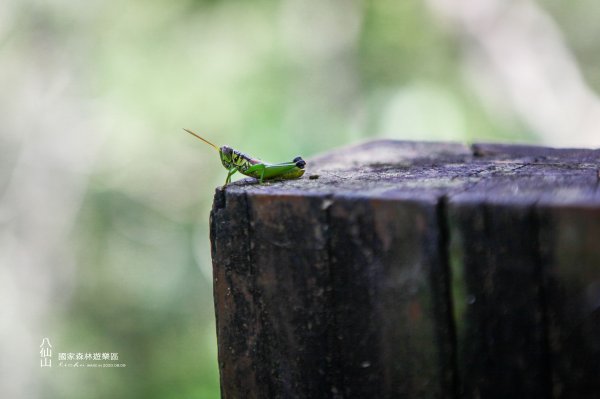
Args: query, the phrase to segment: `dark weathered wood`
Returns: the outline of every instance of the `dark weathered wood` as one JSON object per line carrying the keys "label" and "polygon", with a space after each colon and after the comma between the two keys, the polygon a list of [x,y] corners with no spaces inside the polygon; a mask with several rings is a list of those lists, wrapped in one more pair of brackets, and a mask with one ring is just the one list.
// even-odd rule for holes
{"label": "dark weathered wood", "polygon": [[217,190],[210,220],[222,394],[226,398],[268,398],[525,397],[592,397],[600,388],[594,376],[600,375],[600,324],[595,315],[600,304],[600,225],[599,151],[482,144],[467,147],[460,144],[382,141],[344,148],[309,161],[304,179],[260,185],[250,178]]}
{"label": "dark weathered wood", "polygon": [[540,243],[544,276],[544,286],[548,316],[548,330],[550,361],[552,366],[553,390],[555,397],[578,398],[597,398],[600,391],[600,323],[600,207],[594,207],[575,205],[568,206],[547,202],[539,205],[538,214],[542,223],[540,230]]}
{"label": "dark weathered wood", "polygon": [[462,382],[461,397],[499,398],[516,397],[538,398],[545,397],[549,386],[546,351],[544,315],[537,249],[537,232],[531,204],[527,201],[520,205],[502,203],[473,201],[468,195],[452,198],[449,208],[452,243],[451,260],[452,272],[457,284],[453,287],[456,323],[459,329],[458,334],[459,374]]}
{"label": "dark weathered wood", "polygon": [[331,258],[335,304],[338,371],[341,375],[341,393],[343,397],[377,397],[381,398],[425,396],[453,397],[452,337],[449,329],[450,317],[447,301],[437,301],[446,295],[447,276],[439,254],[440,237],[437,220],[437,205],[435,198],[415,200],[393,198],[355,198],[349,197],[331,204],[330,212]]}
{"label": "dark weathered wood", "polygon": [[216,192],[210,223],[211,229],[211,237],[219,237],[211,240],[211,250],[214,267],[213,271],[215,308],[219,351],[219,366],[223,396],[228,398],[245,397],[252,397],[258,388],[257,372],[262,369],[255,355],[257,345],[256,338],[258,334],[257,321],[260,315],[254,296],[254,278],[255,274],[249,255],[249,224],[247,214],[246,197],[244,193],[231,193],[227,195],[222,191]]}
{"label": "dark weathered wood", "polygon": [[257,347],[253,356],[259,363],[257,388],[252,396],[261,398],[316,397],[334,387],[332,359],[329,335],[333,333],[333,323],[326,232],[326,215],[324,209],[324,199],[320,197],[289,195],[280,196],[264,195],[248,196],[248,212],[250,220],[250,260],[256,267],[254,296],[259,308],[259,318],[255,320],[258,330],[256,335]]}

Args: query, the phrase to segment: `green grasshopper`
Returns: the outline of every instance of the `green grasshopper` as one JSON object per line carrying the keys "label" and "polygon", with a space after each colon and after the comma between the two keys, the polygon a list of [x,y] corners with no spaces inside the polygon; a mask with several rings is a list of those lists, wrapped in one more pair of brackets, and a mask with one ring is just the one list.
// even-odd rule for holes
{"label": "green grasshopper", "polygon": [[280,180],[295,179],[301,177],[305,172],[304,168],[307,163],[300,157],[293,158],[294,161],[275,164],[267,163],[249,156],[228,146],[217,147],[217,146],[188,129],[183,129],[187,132],[208,144],[218,151],[223,165],[228,172],[225,185],[231,182],[232,175],[239,171],[241,173],[247,176],[257,178],[262,185],[264,180],[271,180],[282,179]]}

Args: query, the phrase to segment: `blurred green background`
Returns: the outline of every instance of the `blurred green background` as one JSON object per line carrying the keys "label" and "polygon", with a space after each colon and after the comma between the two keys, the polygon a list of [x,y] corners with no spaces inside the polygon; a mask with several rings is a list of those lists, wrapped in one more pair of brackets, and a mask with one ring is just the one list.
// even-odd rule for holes
{"label": "blurred green background", "polygon": [[[0,227],[0,323],[0,398],[217,398],[219,394],[208,231],[208,217],[215,186],[222,184],[226,174],[213,150],[182,131],[183,126],[197,131],[219,145],[228,144],[247,153],[274,162],[313,155],[343,145],[374,138],[436,140],[529,142],[558,146],[600,146],[600,102],[596,93],[600,88],[600,3],[593,0],[499,1],[288,0],[228,1],[53,1],[5,0],[0,7]],[[58,352],[117,352],[124,369],[82,369],[58,367]],[[53,368],[40,368],[39,344],[48,336],[55,352]]]}

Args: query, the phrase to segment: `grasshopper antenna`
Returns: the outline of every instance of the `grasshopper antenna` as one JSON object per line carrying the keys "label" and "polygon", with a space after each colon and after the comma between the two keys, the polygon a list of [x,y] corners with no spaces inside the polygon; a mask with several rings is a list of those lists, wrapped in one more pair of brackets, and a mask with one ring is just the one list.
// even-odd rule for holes
{"label": "grasshopper antenna", "polygon": [[212,143],[207,140],[203,138],[197,134],[187,129],[183,128],[183,130],[194,136],[208,144],[214,148],[215,150],[220,151],[218,147]]}

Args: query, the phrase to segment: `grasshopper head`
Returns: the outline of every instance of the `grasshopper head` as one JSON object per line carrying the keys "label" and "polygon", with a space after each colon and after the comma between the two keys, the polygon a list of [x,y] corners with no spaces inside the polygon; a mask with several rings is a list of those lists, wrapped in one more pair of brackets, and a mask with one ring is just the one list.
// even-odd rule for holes
{"label": "grasshopper head", "polygon": [[223,166],[227,169],[231,169],[233,166],[233,160],[232,158],[233,150],[231,147],[224,145],[226,146],[222,146],[219,150],[220,156]]}

